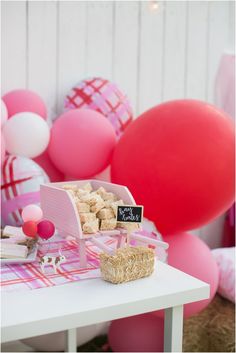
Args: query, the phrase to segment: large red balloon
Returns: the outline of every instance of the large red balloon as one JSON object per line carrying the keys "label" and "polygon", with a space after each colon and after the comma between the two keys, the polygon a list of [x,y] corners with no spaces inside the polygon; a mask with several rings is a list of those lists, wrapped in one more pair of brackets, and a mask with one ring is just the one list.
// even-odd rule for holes
{"label": "large red balloon", "polygon": [[225,114],[209,104],[193,100],[179,100],[165,103],[155,107],[143,114],[130,125],[116,146],[111,166],[111,178],[113,182],[128,186],[138,204],[143,204],[146,217],[155,222],[160,233],[169,234],[196,228],[207,223],[228,209],[234,200],[234,129],[232,120]]}
{"label": "large red balloon", "polygon": [[[169,243],[168,256],[168,264],[196,278],[209,284],[210,286],[210,297],[207,299],[191,303],[184,305],[184,317],[187,318],[201,311],[208,306],[208,305],[214,297],[218,287],[219,277],[219,272],[217,264],[208,246],[198,237],[187,233],[181,233],[174,236],[165,236],[163,240]],[[161,310],[154,313],[158,316],[164,316]]]}

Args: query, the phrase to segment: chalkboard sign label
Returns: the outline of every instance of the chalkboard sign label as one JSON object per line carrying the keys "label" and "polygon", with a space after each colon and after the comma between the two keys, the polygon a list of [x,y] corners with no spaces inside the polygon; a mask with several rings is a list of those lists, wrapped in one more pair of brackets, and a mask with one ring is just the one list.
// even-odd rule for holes
{"label": "chalkboard sign label", "polygon": [[136,223],[140,223],[142,222],[143,210],[143,206],[132,206],[126,205],[124,206],[118,206],[117,211],[117,221],[120,222]]}

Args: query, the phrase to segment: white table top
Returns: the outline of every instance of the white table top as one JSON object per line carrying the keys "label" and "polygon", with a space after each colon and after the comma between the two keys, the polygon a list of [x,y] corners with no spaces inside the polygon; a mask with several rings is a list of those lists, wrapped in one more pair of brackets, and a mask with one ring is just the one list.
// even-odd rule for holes
{"label": "white table top", "polygon": [[131,282],[118,285],[111,284],[100,279],[92,279],[54,287],[19,292],[2,292],[2,305],[2,342],[4,342],[49,333],[111,320],[175,306],[208,298],[210,290],[209,285],[178,270],[161,262],[157,262],[155,271],[152,276]]}

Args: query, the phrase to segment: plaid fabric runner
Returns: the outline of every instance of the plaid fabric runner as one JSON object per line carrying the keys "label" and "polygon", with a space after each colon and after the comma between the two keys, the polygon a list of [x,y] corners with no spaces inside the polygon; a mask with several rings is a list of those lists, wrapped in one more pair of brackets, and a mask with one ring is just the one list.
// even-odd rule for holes
{"label": "plaid fabric runner", "polygon": [[[32,263],[22,264],[6,265],[1,267],[1,290],[4,291],[26,290],[42,288],[69,283],[85,279],[100,277],[99,263],[98,259],[100,250],[94,245],[91,242],[87,241],[88,268],[80,268],[79,266],[78,243],[73,240],[60,240],[41,245],[38,252],[37,260]],[[59,249],[66,258],[66,262],[61,264],[62,271],[59,271],[55,274],[52,266],[45,266],[45,275],[41,270],[38,260],[40,256],[46,255],[58,256]],[[112,246],[116,244],[116,240],[110,237],[104,238],[103,240],[106,245]]]}

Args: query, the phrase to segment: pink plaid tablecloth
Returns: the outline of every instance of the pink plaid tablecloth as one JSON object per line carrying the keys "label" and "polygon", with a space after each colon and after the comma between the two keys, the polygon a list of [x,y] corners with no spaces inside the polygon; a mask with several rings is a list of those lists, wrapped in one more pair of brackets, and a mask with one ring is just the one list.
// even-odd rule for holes
{"label": "pink plaid tablecloth", "polygon": [[[100,277],[99,263],[98,259],[100,250],[88,240],[87,244],[88,268],[80,268],[79,264],[78,243],[73,240],[68,241],[66,240],[60,240],[40,245],[38,253],[37,260],[32,263],[24,264],[6,265],[1,267],[1,291],[26,290],[41,288],[64,284],[77,281],[84,279],[95,278]],[[45,266],[45,274],[42,272],[38,262],[39,257],[48,254],[46,255],[58,256],[59,249],[66,258],[66,262],[61,264],[62,271],[59,271],[55,274],[52,266]],[[111,246],[116,244],[116,240],[111,238],[104,238],[104,241],[107,245]]]}

